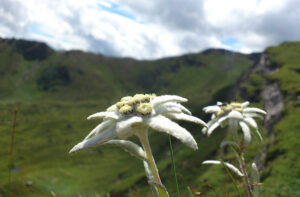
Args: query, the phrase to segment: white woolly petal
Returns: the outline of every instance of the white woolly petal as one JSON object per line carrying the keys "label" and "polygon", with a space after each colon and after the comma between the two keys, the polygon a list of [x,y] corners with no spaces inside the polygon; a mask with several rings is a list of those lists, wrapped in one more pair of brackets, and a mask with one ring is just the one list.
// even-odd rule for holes
{"label": "white woolly petal", "polygon": [[207,127],[203,127],[202,129],[202,133],[205,134],[207,134],[208,128],[210,128],[214,123],[218,121],[219,118],[215,118],[211,120],[207,123]]}
{"label": "white woolly petal", "polygon": [[121,121],[117,122],[116,127],[116,131],[119,137],[124,138],[125,138],[129,137],[132,133],[133,131],[131,126],[134,124],[143,122],[143,120],[142,118],[137,116],[132,116],[134,117],[127,118]]}
{"label": "white woolly petal", "polygon": [[71,149],[69,153],[71,153],[87,148],[98,145],[100,145],[112,139],[117,136],[117,134],[115,130],[115,127],[111,127],[105,131],[100,133],[97,135],[90,138],[86,140],[84,140],[76,145]]}
{"label": "white woolly petal", "polygon": [[222,116],[217,119],[218,123],[221,124],[223,123],[221,122],[223,122],[229,118],[229,113],[228,115]]}
{"label": "white woolly petal", "polygon": [[239,124],[241,127],[244,135],[244,139],[246,144],[249,144],[251,140],[251,135],[250,130],[246,123],[242,121],[240,121]]}
{"label": "white woolly petal", "polygon": [[241,104],[242,109],[243,108],[247,107],[250,103],[247,101],[242,103]]}
{"label": "white woolly petal", "polygon": [[233,110],[230,112],[229,111],[228,118],[240,119],[243,119],[243,116],[240,112]]}
{"label": "white woolly petal", "polygon": [[167,105],[170,103],[164,103],[166,104],[159,105],[155,107],[155,113],[157,114],[161,114],[163,115],[167,113],[180,113],[182,112],[181,109],[176,106],[172,105]]}
{"label": "white woolly petal", "polygon": [[207,133],[208,128],[207,127],[203,127],[202,130],[201,130],[204,135],[208,134]]}
{"label": "white woolly petal", "polygon": [[253,128],[258,129],[257,123],[256,122],[253,118],[249,117],[246,117],[242,120],[245,122]]}
{"label": "white woolly petal", "polygon": [[266,112],[265,111],[258,108],[250,107],[248,107],[242,110],[244,111],[242,112],[247,113],[260,113],[266,115]]}
{"label": "white woolly petal", "polygon": [[222,109],[217,105],[213,105],[215,106],[208,106],[203,108],[203,111],[206,113],[214,113],[219,111]]}
{"label": "white woolly petal", "polygon": [[110,140],[105,143],[106,144],[110,144],[119,146],[125,150],[127,152],[133,156],[134,156],[142,160],[147,160],[147,158],[146,154],[142,148],[136,144],[130,141],[126,140]]}
{"label": "white woolly petal", "polygon": [[171,102],[167,102],[169,103],[166,103],[163,105],[175,107],[181,110],[180,112],[183,112],[190,115],[192,114],[188,109],[179,103]]}
{"label": "white woolly petal", "polygon": [[109,118],[117,120],[119,119],[119,116],[114,112],[100,112],[96,113],[92,115],[90,115],[87,119],[89,120],[95,118]]}
{"label": "white woolly petal", "polygon": [[[205,126],[202,130],[202,133],[205,134],[206,134],[210,135],[216,127],[220,125],[218,122],[218,120],[221,118],[217,117],[219,118],[215,118],[211,120],[207,123],[207,129]],[[209,129],[209,134],[208,132]]]}
{"label": "white woolly petal", "polygon": [[220,122],[219,124],[218,120],[216,120],[211,123],[213,124],[208,125],[207,135],[210,136],[213,131],[219,126],[220,126]]}
{"label": "white woolly petal", "polygon": [[159,96],[154,98],[151,102],[153,105],[154,106],[162,104],[168,102],[186,102],[187,100],[188,99],[179,96],[173,95],[162,95],[164,96]]}
{"label": "white woolly petal", "polygon": [[112,106],[111,104],[110,108],[109,106],[106,111],[110,111],[109,112],[117,107],[116,106],[114,103]]}
{"label": "white woolly petal", "polygon": [[[242,178],[243,174],[238,168],[231,164],[227,162],[223,162],[224,165],[227,167],[239,176],[241,176]],[[214,164],[218,165],[222,164],[222,163],[221,161],[213,160],[207,160],[201,163],[204,164]]]}
{"label": "white woolly petal", "polygon": [[211,119],[215,119],[216,117],[215,113],[214,115],[213,113],[211,116]]}
{"label": "white woolly petal", "polygon": [[192,116],[182,113],[170,113],[166,114],[166,116],[174,119],[183,120],[192,122],[203,125],[205,127],[207,127],[206,123],[200,119],[196,117]]}
{"label": "white woolly petal", "polygon": [[219,101],[217,101],[217,105],[219,106],[223,105],[223,103]]}
{"label": "white woolly petal", "polygon": [[93,135],[97,135],[97,134],[113,124],[117,123],[113,120],[109,119],[104,121],[98,125],[86,136],[84,140],[88,139],[89,138]]}
{"label": "white woolly petal", "polygon": [[259,114],[255,113],[247,113],[243,112],[243,116],[245,117],[258,118],[262,120],[263,120],[263,116]]}
{"label": "white woolly petal", "polygon": [[161,132],[164,132],[171,135],[175,137],[185,144],[191,148],[196,150],[198,148],[195,140],[193,137],[187,130],[176,123],[161,115],[157,115],[159,116],[152,117],[146,120],[146,124],[150,127]]}

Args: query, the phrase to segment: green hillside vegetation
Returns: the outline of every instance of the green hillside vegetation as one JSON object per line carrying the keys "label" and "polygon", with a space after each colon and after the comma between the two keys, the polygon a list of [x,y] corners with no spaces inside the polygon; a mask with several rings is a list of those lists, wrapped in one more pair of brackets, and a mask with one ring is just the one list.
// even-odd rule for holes
{"label": "green hillside vegetation", "polygon": [[271,47],[266,50],[267,53],[272,65],[278,66],[279,70],[270,76],[270,81],[277,81],[284,96],[284,103],[285,107],[281,119],[274,127],[275,141],[270,145],[269,150],[268,166],[264,172],[266,173],[265,186],[264,185],[266,197],[269,193],[275,196],[299,196],[300,194],[299,186],[300,182],[300,160],[299,156],[300,152],[299,148],[300,130],[300,65],[300,42],[286,42],[277,47]]}
{"label": "green hillside vegetation", "polygon": [[[175,94],[188,98],[189,102],[185,104],[195,116],[208,120],[202,111],[203,106],[214,103],[218,100],[225,101],[233,97],[232,90],[242,73],[251,71],[250,67],[256,62],[254,57],[224,50],[208,50],[204,52],[150,61],[139,61],[129,58],[116,58],[78,51],[54,51],[42,43],[0,38],[0,141],[2,148],[0,152],[0,196],[9,196],[12,190],[14,196],[91,196],[104,195],[108,193],[112,196],[152,196],[145,177],[142,163],[119,148],[107,145],[86,150],[73,155],[68,154],[69,149],[81,140],[98,124],[99,120],[87,121],[86,117],[93,113],[104,110],[124,96],[139,93]],[[259,93],[268,81],[278,81],[285,97],[285,107],[281,120],[274,128],[276,137],[274,142],[266,142],[268,154],[262,174],[264,183],[263,188],[265,195],[297,196],[298,192],[296,188],[299,183],[299,166],[297,150],[290,151],[298,145],[296,136],[300,126],[297,120],[299,116],[299,77],[299,43],[285,43],[277,47],[268,48],[266,52],[272,64],[280,67],[279,71],[267,77],[257,73],[251,73],[244,87],[248,99],[256,101],[258,106],[263,106]],[[178,174],[181,196],[188,196],[187,185],[195,192],[202,192],[206,196],[234,196],[236,193],[229,177],[224,174],[224,169],[214,166],[201,166],[202,160],[219,158],[218,145],[225,136],[225,132],[217,131],[210,138],[202,137],[201,128],[190,123],[181,123],[189,130],[198,142],[199,150],[195,152],[174,139],[174,153]],[[168,136],[157,132],[151,132],[150,140],[163,182],[172,196],[176,194],[168,146]],[[8,181],[8,171],[13,112],[14,108],[18,109],[13,168],[11,186]],[[250,150],[248,158],[255,156],[255,152]],[[254,139],[254,146],[260,146],[257,139]],[[32,186],[26,186],[26,181],[32,181]],[[230,153],[226,157],[231,158]],[[276,183],[277,187],[272,186]]]}

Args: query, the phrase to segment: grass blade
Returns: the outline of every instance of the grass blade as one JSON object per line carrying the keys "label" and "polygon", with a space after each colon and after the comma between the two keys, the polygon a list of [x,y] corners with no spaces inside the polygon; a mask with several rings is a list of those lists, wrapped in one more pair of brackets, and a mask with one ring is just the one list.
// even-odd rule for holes
{"label": "grass blade", "polygon": [[170,148],[171,158],[172,166],[174,174],[175,181],[177,194],[177,197],[180,197],[179,187],[178,182],[176,170],[175,165],[172,146],[171,136],[169,134],[169,142]]}

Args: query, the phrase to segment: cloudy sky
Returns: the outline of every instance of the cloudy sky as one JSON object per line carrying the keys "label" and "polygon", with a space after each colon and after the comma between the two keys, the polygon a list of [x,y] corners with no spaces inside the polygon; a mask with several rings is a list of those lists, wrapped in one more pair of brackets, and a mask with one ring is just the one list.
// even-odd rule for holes
{"label": "cloudy sky", "polygon": [[47,0],[0,0],[0,37],[9,38],[20,38],[47,42],[51,47],[61,50],[78,49],[100,53],[105,55],[123,57],[127,56],[142,59],[151,59],[179,55],[192,52],[198,52],[210,48],[225,48],[246,53],[263,50],[266,46],[278,44],[283,41],[293,41],[300,40],[300,0],[294,0]]}

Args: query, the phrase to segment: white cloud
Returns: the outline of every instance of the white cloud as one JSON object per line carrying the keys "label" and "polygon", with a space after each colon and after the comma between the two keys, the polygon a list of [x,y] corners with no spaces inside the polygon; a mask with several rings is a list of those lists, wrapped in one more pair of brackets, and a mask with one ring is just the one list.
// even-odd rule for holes
{"label": "white cloud", "polygon": [[[142,59],[157,58],[178,55],[191,52],[197,52],[212,47],[217,47],[245,52],[260,51],[270,44],[275,44],[287,40],[300,40],[300,23],[298,19],[300,10],[300,2],[296,0],[246,0],[242,1],[238,0],[188,0],[184,1],[178,0],[138,0],[66,0],[46,1],[30,0],[22,1],[0,0],[1,4],[0,13],[0,36],[40,40],[46,42],[51,46],[57,49],[80,49],[115,56],[128,56]],[[224,44],[223,40],[234,38],[238,42]]]}

